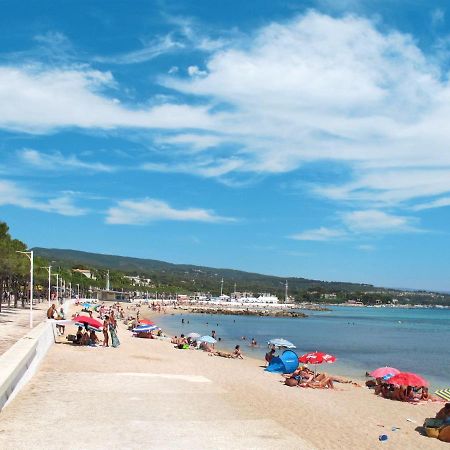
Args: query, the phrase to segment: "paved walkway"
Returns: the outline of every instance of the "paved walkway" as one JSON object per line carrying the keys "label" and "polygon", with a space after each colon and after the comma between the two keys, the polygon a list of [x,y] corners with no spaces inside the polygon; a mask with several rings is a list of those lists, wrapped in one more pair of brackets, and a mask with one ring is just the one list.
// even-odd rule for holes
{"label": "paved walkway", "polygon": [[[20,305],[18,308],[8,307],[3,303],[0,315],[0,354],[2,354],[12,346],[19,339],[30,331],[29,324],[29,317],[30,313],[29,306],[22,308]],[[48,306],[47,300],[40,303],[36,303],[33,307],[33,326],[35,326],[46,319],[46,313]]]}
{"label": "paved walkway", "polygon": [[247,396],[241,389],[240,376],[245,383],[253,383],[246,362],[206,356],[203,352],[174,350],[167,342],[131,338],[123,328],[120,332],[121,348],[79,348],[61,342],[52,348],[37,374],[12,403],[0,415],[0,449],[127,449],[131,448],[210,449],[308,449],[312,447],[273,418],[273,411],[267,411],[263,391]]}

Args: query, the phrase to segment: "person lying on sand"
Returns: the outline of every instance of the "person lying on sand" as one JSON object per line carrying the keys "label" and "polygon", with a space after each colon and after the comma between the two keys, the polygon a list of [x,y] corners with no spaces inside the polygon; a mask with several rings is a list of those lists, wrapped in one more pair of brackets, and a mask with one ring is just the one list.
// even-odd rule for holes
{"label": "person lying on sand", "polygon": [[[296,380],[297,384],[301,382],[305,383],[308,382],[312,381],[314,378],[314,372],[303,366],[301,366],[295,370],[292,374],[283,374],[283,375],[287,380],[292,379]],[[296,385],[292,382],[289,382],[288,385]]]}
{"label": "person lying on sand", "polygon": [[238,359],[237,358],[243,359],[243,356],[240,350],[240,346],[238,345],[236,345],[235,349],[232,353],[223,351],[216,351],[211,353],[211,356],[218,356],[228,358]]}
{"label": "person lying on sand", "polygon": [[319,374],[311,381],[300,383],[299,384],[300,387],[308,387],[316,389],[317,388],[322,389],[327,388],[333,389],[334,387],[333,381],[331,377],[324,373],[323,374]]}
{"label": "person lying on sand", "polygon": [[218,351],[210,353],[210,356],[218,356],[228,358],[232,358],[233,356],[233,354],[229,352],[221,351]]}
{"label": "person lying on sand", "polygon": [[200,349],[202,349],[202,350],[210,353],[215,351],[213,347],[207,343],[206,342],[202,342],[200,345]]}

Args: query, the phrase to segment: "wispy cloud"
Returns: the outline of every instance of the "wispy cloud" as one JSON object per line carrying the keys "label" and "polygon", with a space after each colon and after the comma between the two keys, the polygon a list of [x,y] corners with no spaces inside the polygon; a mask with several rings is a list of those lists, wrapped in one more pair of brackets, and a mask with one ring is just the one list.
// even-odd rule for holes
{"label": "wispy cloud", "polygon": [[290,238],[295,240],[310,241],[327,241],[331,240],[340,239],[346,236],[346,232],[344,230],[332,229],[333,228],[320,227],[320,228],[308,230],[290,236]]}
{"label": "wispy cloud", "polygon": [[143,48],[118,55],[106,56],[98,56],[92,59],[96,62],[114,64],[136,64],[150,61],[161,55],[176,51],[183,49],[186,46],[181,42],[175,41],[171,33],[143,44]]}
{"label": "wispy cloud", "polygon": [[193,221],[214,223],[225,222],[232,222],[237,219],[219,216],[213,211],[195,208],[181,209],[174,208],[164,201],[147,198],[142,200],[123,200],[118,202],[116,206],[110,208],[107,212],[106,224],[115,224],[141,225],[156,221]]}
{"label": "wispy cloud", "polygon": [[33,149],[24,149],[19,154],[23,161],[35,167],[39,167],[49,171],[54,170],[60,171],[67,170],[80,169],[95,172],[112,172],[116,170],[116,168],[97,162],[89,162],[81,161],[77,156],[73,155],[65,156],[60,153],[46,154]]}
{"label": "wispy cloud", "polygon": [[350,230],[357,233],[380,233],[378,232],[389,233],[403,231],[419,231],[413,224],[416,220],[410,217],[389,214],[383,211],[377,210],[360,210],[350,212],[343,215],[343,222],[347,227]]}
{"label": "wispy cloud", "polygon": [[16,183],[6,180],[0,180],[0,206],[9,205],[27,209],[31,209],[68,216],[80,216],[87,213],[86,209],[78,207],[74,204],[71,196],[66,194],[61,195],[57,197],[52,197],[42,200],[42,196],[20,186]]}
{"label": "wispy cloud", "polygon": [[417,219],[412,217],[402,216],[391,214],[378,210],[357,210],[342,214],[340,218],[341,222],[339,227],[335,228],[320,227],[316,229],[307,230],[290,236],[290,239],[308,241],[327,241],[358,238],[362,235],[374,235],[404,232],[416,232],[423,231],[416,227]]}
{"label": "wispy cloud", "polygon": [[147,163],[143,164],[142,169],[147,171],[171,173],[184,173],[206,177],[222,177],[236,170],[244,165],[244,161],[237,159],[229,159],[219,158],[213,159],[207,158],[194,161],[190,161],[183,163],[175,163],[171,164],[163,163]]}
{"label": "wispy cloud", "polygon": [[362,244],[357,246],[357,249],[367,252],[372,252],[376,250],[376,247],[374,245],[368,244]]}
{"label": "wispy cloud", "polygon": [[443,23],[445,19],[445,12],[443,9],[439,8],[435,8],[431,13],[431,21],[433,26],[437,26]]}
{"label": "wispy cloud", "polygon": [[443,197],[429,202],[417,204],[411,208],[411,209],[415,211],[420,211],[429,209],[440,208],[450,206],[450,197]]}

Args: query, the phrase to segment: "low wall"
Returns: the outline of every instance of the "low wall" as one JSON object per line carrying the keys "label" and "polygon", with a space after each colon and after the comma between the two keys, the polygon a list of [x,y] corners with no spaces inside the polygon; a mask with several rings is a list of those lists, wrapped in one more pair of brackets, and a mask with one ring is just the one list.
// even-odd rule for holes
{"label": "low wall", "polygon": [[[55,341],[55,332],[53,320],[48,320],[41,323],[32,329],[4,353],[0,357],[0,411],[15,397],[20,390],[32,377],[51,346]],[[73,298],[65,302],[63,306],[64,310],[67,316],[70,305],[74,303]]]}

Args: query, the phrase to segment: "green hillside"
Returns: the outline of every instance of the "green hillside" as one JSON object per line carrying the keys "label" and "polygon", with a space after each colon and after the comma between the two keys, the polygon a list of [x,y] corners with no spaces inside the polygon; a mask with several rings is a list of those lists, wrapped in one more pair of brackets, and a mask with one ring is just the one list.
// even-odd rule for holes
{"label": "green hillside", "polygon": [[[59,249],[33,248],[36,254],[64,268],[71,268],[75,266],[83,266],[90,268],[115,270],[131,275],[145,275],[152,279],[156,286],[172,287],[191,292],[200,291],[207,291],[217,295],[220,289],[220,279],[224,278],[224,292],[233,292],[235,282],[238,291],[267,292],[275,293],[282,297],[284,292],[284,285],[286,278],[228,269],[223,269],[181,264],[174,264],[158,260],[146,259],[100,254],[73,250]],[[375,289],[371,285],[313,280],[303,278],[289,277],[288,282],[290,295],[298,296],[306,291],[335,292],[351,292]]]}

